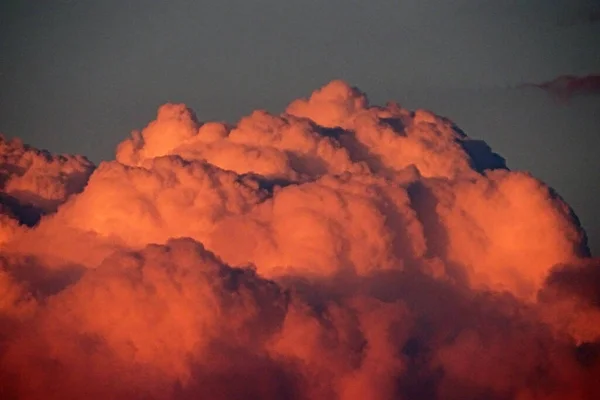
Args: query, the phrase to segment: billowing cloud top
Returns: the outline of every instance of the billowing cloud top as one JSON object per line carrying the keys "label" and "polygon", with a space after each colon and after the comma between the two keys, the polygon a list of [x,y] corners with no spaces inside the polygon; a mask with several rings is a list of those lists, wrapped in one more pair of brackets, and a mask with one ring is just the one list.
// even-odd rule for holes
{"label": "billowing cloud top", "polygon": [[[10,398],[134,398],[395,399],[399,398],[584,399],[600,396],[595,378],[600,372],[600,304],[597,297],[600,261],[589,258],[585,235],[569,207],[551,189],[525,172],[514,172],[483,142],[468,137],[449,120],[424,110],[409,111],[392,102],[385,107],[370,106],[365,94],[341,81],[333,81],[306,98],[293,101],[279,117],[259,110],[232,125],[201,121],[182,103],[160,106],[156,119],[117,146],[116,160],[102,163],[96,168],[82,157],[55,157],[12,142],[2,141],[2,253],[0,267],[0,395]],[[37,220],[27,222],[19,214],[27,206],[39,211]]]}
{"label": "billowing cloud top", "polygon": [[17,222],[26,225],[35,225],[44,214],[55,211],[58,206],[66,201],[70,195],[80,192],[84,187],[93,169],[93,164],[84,157],[78,156],[56,156],[44,151],[40,151],[25,145],[18,139],[7,140],[0,134],[0,244],[8,239],[7,234],[17,229]]}

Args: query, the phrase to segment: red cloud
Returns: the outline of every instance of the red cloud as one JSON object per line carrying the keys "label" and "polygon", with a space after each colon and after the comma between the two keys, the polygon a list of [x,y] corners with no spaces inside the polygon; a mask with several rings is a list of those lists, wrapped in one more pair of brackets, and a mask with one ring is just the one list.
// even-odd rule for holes
{"label": "red cloud", "polygon": [[[185,105],[169,104],[160,108],[154,121],[119,145],[115,159],[94,167],[81,157],[55,156],[12,142],[0,141],[0,211],[0,397],[13,399],[197,399],[404,399],[408,398],[571,399],[600,398],[600,306],[597,295],[600,263],[589,258],[585,235],[569,207],[550,188],[527,173],[509,171],[503,160],[483,142],[468,137],[449,120],[424,110],[410,111],[392,103],[385,107],[370,106],[365,94],[341,81],[333,81],[305,99],[294,100],[280,116],[257,110],[234,126],[199,121]],[[37,224],[27,224],[22,215],[25,203],[39,211]]]}

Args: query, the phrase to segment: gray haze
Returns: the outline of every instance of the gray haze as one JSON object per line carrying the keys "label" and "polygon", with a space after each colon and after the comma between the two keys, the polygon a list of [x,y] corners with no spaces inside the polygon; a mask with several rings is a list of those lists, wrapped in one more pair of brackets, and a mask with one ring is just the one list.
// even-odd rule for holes
{"label": "gray haze", "polygon": [[585,75],[600,72],[600,23],[597,18],[600,0],[454,0],[362,0],[279,0],[165,1],[155,0],[4,0],[0,2],[0,133],[52,151],[84,154],[94,161],[113,158],[114,147],[133,129],[141,128],[154,117],[157,106],[168,101],[183,102],[195,110],[200,120],[225,120],[233,122],[257,107],[279,113],[290,100],[304,95],[334,78],[343,79],[367,92],[373,104],[392,99],[409,108],[426,108],[453,119],[468,135],[483,139],[505,158],[511,168],[528,170],[555,188],[571,204],[587,231],[594,254],[600,254],[600,212],[597,199],[600,194],[600,93],[560,101],[540,90],[515,88],[522,83],[547,81],[564,74]]}

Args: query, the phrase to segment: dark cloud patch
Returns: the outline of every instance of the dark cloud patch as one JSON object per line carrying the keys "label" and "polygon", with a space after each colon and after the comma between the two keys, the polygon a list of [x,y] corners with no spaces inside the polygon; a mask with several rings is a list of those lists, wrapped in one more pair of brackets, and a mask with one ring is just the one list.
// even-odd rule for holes
{"label": "dark cloud patch", "polygon": [[536,88],[541,89],[553,96],[563,101],[567,101],[574,97],[588,95],[596,96],[600,95],[600,74],[591,74],[585,76],[563,75],[552,80],[540,83],[526,83],[519,86],[522,88]]}
{"label": "dark cloud patch", "polygon": [[600,307],[600,258],[596,258],[574,265],[560,265],[554,268],[548,277],[546,282],[549,287],[558,291],[563,295],[578,298],[596,307]]}

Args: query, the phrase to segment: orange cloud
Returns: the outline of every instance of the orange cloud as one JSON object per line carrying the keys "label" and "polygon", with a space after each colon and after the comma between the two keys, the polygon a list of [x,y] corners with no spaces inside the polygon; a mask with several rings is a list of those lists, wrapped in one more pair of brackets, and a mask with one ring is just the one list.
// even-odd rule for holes
{"label": "orange cloud", "polygon": [[[392,103],[384,107],[370,106],[365,94],[341,81],[333,81],[305,99],[294,100],[280,116],[257,110],[233,126],[217,122],[200,122],[186,105],[168,104],[159,109],[156,120],[118,145],[115,160],[102,162],[97,168],[80,156],[54,156],[14,142],[0,141],[0,398],[115,398],[188,399],[192,398],[397,399],[405,398],[584,399],[600,397],[596,376],[600,373],[600,305],[597,297],[599,262],[589,258],[585,235],[568,205],[544,184],[526,172],[512,172],[484,142],[468,137],[448,119],[424,110],[410,111]],[[28,212],[36,212],[34,224],[27,220]]]}
{"label": "orange cloud", "polygon": [[7,140],[0,134],[0,213],[1,217],[0,244],[14,229],[14,224],[8,220],[15,220],[24,225],[31,226],[36,224],[44,214],[53,212],[72,195],[83,190],[94,167],[85,157],[79,156],[52,155],[46,151],[40,151],[23,144],[19,139]]}

